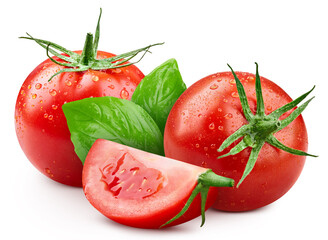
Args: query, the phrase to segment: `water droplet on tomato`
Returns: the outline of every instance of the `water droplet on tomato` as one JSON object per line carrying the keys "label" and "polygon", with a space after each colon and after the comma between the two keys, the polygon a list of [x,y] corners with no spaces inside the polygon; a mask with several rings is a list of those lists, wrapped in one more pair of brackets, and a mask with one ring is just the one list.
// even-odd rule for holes
{"label": "water droplet on tomato", "polygon": [[223,99],[223,102],[226,103],[229,101],[227,99]]}
{"label": "water droplet on tomato", "polygon": [[37,83],[36,85],[35,83],[35,89],[39,90],[40,89],[42,88],[42,84],[41,83]]}
{"label": "water droplet on tomato", "polygon": [[202,161],[201,165],[202,167],[206,167],[207,165],[208,164],[204,161]]}
{"label": "water droplet on tomato", "polygon": [[247,79],[247,80],[254,81],[256,79],[252,76],[248,76]]}
{"label": "water droplet on tomato", "polygon": [[49,120],[53,120],[53,115],[49,115],[48,118]]}
{"label": "water droplet on tomato", "polygon": [[46,112],[44,115],[44,118],[48,118],[48,114]]}
{"label": "water droplet on tomato", "polygon": [[212,122],[209,126],[210,131],[211,130],[214,130],[215,128],[215,124],[213,123]]}
{"label": "water droplet on tomato", "polygon": [[209,87],[211,88],[209,89],[214,90],[218,88],[218,85],[216,84],[214,84]]}
{"label": "water droplet on tomato", "polygon": [[231,84],[236,84],[236,83],[235,79],[230,79],[229,82]]}
{"label": "water droplet on tomato", "polygon": [[211,149],[215,149],[216,145],[217,144],[212,144],[210,145]]}
{"label": "water droplet on tomato", "polygon": [[230,113],[227,113],[224,117],[227,119],[230,119],[234,116]]}
{"label": "water droplet on tomato", "polygon": [[267,106],[266,109],[268,111],[272,111],[272,106]]}
{"label": "water droplet on tomato", "polygon": [[129,97],[129,92],[124,88],[123,88],[120,93],[120,97],[123,99],[128,99]]}
{"label": "water droplet on tomato", "polygon": [[218,126],[218,130],[222,131],[223,130],[223,126]]}
{"label": "water droplet on tomato", "polygon": [[31,85],[27,85],[29,86],[26,88],[31,89]]}
{"label": "water droplet on tomato", "polygon": [[113,72],[117,73],[121,73],[123,71],[119,68],[115,68],[117,69],[113,69]]}
{"label": "water droplet on tomato", "polygon": [[198,148],[201,146],[197,143],[196,145],[195,143],[195,147]]}
{"label": "water droplet on tomato", "polygon": [[220,77],[218,80],[217,78],[217,82],[221,82],[222,80]]}
{"label": "water droplet on tomato", "polygon": [[99,77],[97,76],[92,76],[92,81],[97,82],[99,81]]}
{"label": "water droplet on tomato", "polygon": [[37,96],[37,94],[32,94],[32,99],[35,99]]}
{"label": "water droplet on tomato", "polygon": [[57,91],[54,89],[50,89],[52,90],[49,90],[50,95],[52,96],[56,96],[57,95]]}
{"label": "water droplet on tomato", "polygon": [[115,87],[114,85],[109,85],[108,87],[112,89],[116,88]]}
{"label": "water droplet on tomato", "polygon": [[72,87],[72,82],[70,80],[66,80],[65,82],[66,86],[70,87],[71,85]]}
{"label": "water droplet on tomato", "polygon": [[56,105],[52,105],[52,109],[55,110],[59,107]]}
{"label": "water droplet on tomato", "polygon": [[76,88],[80,89],[81,87],[82,89],[82,85],[81,84],[77,84]]}
{"label": "water droplet on tomato", "polygon": [[218,112],[222,112],[222,109],[220,108],[218,108]]}
{"label": "water droplet on tomato", "polygon": [[238,92],[235,92],[235,91],[231,93],[231,96],[234,98],[239,98],[239,96]]}
{"label": "water droplet on tomato", "polygon": [[50,169],[49,168],[45,168],[45,172],[49,177],[53,178],[54,176]]}
{"label": "water droplet on tomato", "polygon": [[198,114],[198,117],[201,118],[202,116],[202,114]]}

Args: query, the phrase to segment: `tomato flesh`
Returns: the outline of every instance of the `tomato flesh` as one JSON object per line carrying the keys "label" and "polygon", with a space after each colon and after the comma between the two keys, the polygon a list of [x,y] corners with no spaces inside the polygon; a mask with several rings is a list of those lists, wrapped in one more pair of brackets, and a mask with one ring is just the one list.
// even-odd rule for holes
{"label": "tomato flesh", "polygon": [[[197,183],[198,176],[208,170],[207,169],[188,164],[139,150],[106,140],[98,139],[93,145],[88,154],[83,169],[83,187],[86,197],[93,206],[105,216],[119,223],[134,227],[143,228],[158,228],[179,213],[183,207]],[[166,226],[176,225],[193,219],[201,214],[200,207],[201,201],[198,195],[182,217]],[[206,205],[206,209],[214,203],[217,192],[217,188],[210,188]]]}
{"label": "tomato flesh", "polygon": [[[165,129],[164,140],[165,156],[212,169],[216,174],[232,178],[238,182],[242,175],[250,154],[250,147],[235,155],[219,159],[216,158],[226,153],[239,142],[239,140],[220,154],[217,150],[224,140],[242,126],[247,124],[240,102],[234,78],[231,72],[225,72],[208,76],[195,83],[183,93],[171,110]],[[305,160],[305,156],[296,156],[274,147],[266,143],[262,148],[254,168],[239,188],[220,188],[218,194],[219,198],[213,206],[217,209],[227,211],[245,211],[262,207],[273,202],[285,194],[294,184],[302,171]],[[284,144],[292,148],[307,151],[307,131],[303,120],[301,115],[288,126],[275,134],[276,138]],[[293,100],[281,88],[266,78],[261,77],[263,96],[267,114]],[[238,77],[244,86],[251,110],[254,114],[256,110],[255,75],[249,73],[237,72]],[[290,112],[281,116],[281,120],[288,116]]]}
{"label": "tomato flesh", "polygon": [[[49,78],[63,67],[56,64],[48,59],[35,68],[26,79],[19,92],[17,99],[15,111],[15,119],[16,131],[19,142],[25,154],[32,164],[42,173],[55,181],[72,186],[81,186],[82,168],[82,164],[78,157],[74,151],[74,147],[70,139],[70,133],[68,129],[65,117],[61,107],[64,103],[90,97],[112,96],[125,99],[130,99],[134,90],[144,76],[137,67],[133,66],[116,69],[112,69],[96,71],[90,70],[82,72],[64,73],[58,75],[48,82]],[[98,51],[97,59],[109,58],[115,55],[106,52]],[[81,50],[76,52],[80,54]]]}

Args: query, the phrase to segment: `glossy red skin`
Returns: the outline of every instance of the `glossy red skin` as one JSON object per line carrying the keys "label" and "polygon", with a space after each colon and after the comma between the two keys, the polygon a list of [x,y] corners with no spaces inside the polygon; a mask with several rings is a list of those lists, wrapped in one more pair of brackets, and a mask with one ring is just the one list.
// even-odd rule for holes
{"label": "glossy red skin", "polygon": [[[89,202],[101,213],[112,220],[125,225],[140,228],[158,228],[178,214],[184,206],[196,184],[199,175],[207,171],[207,169],[185,163],[146,152],[102,139],[98,139],[93,145],[88,154],[83,169],[83,190]],[[185,214],[165,227],[177,225],[197,217],[201,215],[200,208],[201,204],[200,195],[198,194]],[[123,163],[119,169],[116,167],[120,164],[115,165],[116,173],[110,172],[110,176],[119,179],[115,185],[110,180],[111,185],[103,181],[103,168],[112,162],[119,162],[123,154],[128,154],[131,158],[124,158]],[[214,203],[217,193],[217,188],[211,188],[208,193],[206,208],[207,209]],[[158,191],[145,197],[141,196],[145,193],[145,188],[154,189],[159,189]],[[152,181],[157,178],[159,172],[163,179],[162,187],[158,187],[158,181]],[[131,183],[135,189],[141,188],[140,193],[131,194]],[[148,181],[144,185],[140,184],[140,179],[145,177],[139,174],[145,174]],[[135,167],[140,167],[137,173],[131,178],[131,169],[135,169]],[[112,189],[116,190],[122,187],[122,189],[118,195],[113,193]],[[125,175],[130,173],[130,178]]]}
{"label": "glossy red skin", "polygon": [[[27,77],[20,90],[17,99],[15,111],[15,123],[17,136],[21,147],[29,160],[39,171],[48,177],[58,182],[68,185],[81,187],[82,183],[82,164],[78,157],[74,151],[74,147],[70,139],[70,135],[64,114],[61,107],[64,103],[91,97],[112,96],[121,98],[130,99],[134,90],[144,76],[142,72],[135,66],[131,66],[118,69],[95,71],[91,70],[75,73],[63,73],[54,77],[49,83],[49,78],[63,67],[56,64],[48,59],[36,67]],[[98,51],[97,59],[109,58],[115,55],[102,51]],[[76,52],[81,54],[81,50]]]}
{"label": "glossy red skin", "polygon": [[[231,147],[220,153],[216,151],[225,139],[247,122],[243,113],[233,76],[229,71],[208,76],[198,81],[184,92],[173,107],[168,118],[164,135],[165,156],[212,169],[217,174],[234,179],[236,184],[241,177],[246,165],[250,152],[248,148],[236,155],[218,159],[217,157],[228,152]],[[281,197],[291,188],[298,178],[303,168],[305,157],[293,155],[278,149],[266,143],[263,147],[254,168],[239,188],[220,188],[214,208],[225,211],[245,211],[259,208],[271,203]],[[300,116],[288,126],[275,134],[278,140],[289,147],[306,151],[308,146],[307,133],[303,118]],[[292,100],[280,87],[265,78],[261,77],[266,115]],[[255,75],[248,73],[236,72],[239,78],[244,86],[252,112],[256,113]],[[289,113],[283,115],[281,119],[285,118]]]}

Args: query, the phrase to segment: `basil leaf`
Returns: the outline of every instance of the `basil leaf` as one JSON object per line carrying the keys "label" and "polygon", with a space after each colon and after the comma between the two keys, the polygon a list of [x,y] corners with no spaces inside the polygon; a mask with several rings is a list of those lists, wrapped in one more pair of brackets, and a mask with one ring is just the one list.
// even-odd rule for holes
{"label": "basil leaf", "polygon": [[179,71],[177,61],[174,59],[169,59],[161,65],[156,68],[141,81],[137,88],[136,88],[131,100],[139,105],[145,109],[155,121],[159,127],[162,133],[164,133],[165,124],[170,111],[176,101],[182,93],[186,90],[186,86],[182,79],[181,75]]}
{"label": "basil leaf", "polygon": [[91,147],[96,140],[100,138],[109,140],[132,147],[160,155],[164,155],[163,144],[163,137],[158,127],[154,121],[145,110],[133,102],[113,97],[100,97],[96,98],[88,98],[64,104],[62,107],[67,120],[68,127],[71,133],[71,139],[74,145],[76,153],[84,165],[85,159]]}

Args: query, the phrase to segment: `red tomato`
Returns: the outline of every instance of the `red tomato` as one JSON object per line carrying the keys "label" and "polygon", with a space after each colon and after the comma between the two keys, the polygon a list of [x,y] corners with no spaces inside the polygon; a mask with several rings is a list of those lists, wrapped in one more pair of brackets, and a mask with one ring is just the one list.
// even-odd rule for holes
{"label": "red tomato", "polygon": [[[61,183],[74,186],[81,186],[82,164],[78,157],[74,151],[74,147],[70,139],[70,133],[67,126],[65,117],[61,108],[64,103],[90,97],[112,96],[126,99],[130,99],[134,90],[144,76],[137,67],[132,65],[127,67],[97,71],[89,70],[81,72],[63,73],[54,77],[49,83],[49,78],[58,71],[65,67],[56,64],[48,59],[35,68],[26,79],[21,88],[17,99],[15,111],[16,132],[20,144],[27,157],[38,170],[50,178]],[[115,55],[106,52],[98,51],[97,58],[102,59],[112,57]],[[81,54],[81,50],[76,52]]]}
{"label": "red tomato", "polygon": [[[250,154],[249,147],[237,154],[223,158],[217,159],[220,155],[227,153],[231,147],[221,153],[217,151],[224,140],[242,126],[247,124],[238,94],[235,80],[231,72],[224,72],[205,77],[194,84],[184,92],[173,107],[168,118],[164,135],[164,146],[166,156],[186,162],[213,169],[216,174],[232,178],[238,183],[241,178]],[[285,194],[293,185],[301,173],[306,157],[291,154],[265,143],[259,155],[254,168],[238,188],[220,188],[218,194],[219,198],[214,205],[215,208],[226,211],[243,211],[255,209],[271,203]],[[273,135],[280,141],[291,148],[306,151],[308,145],[307,132],[303,119],[300,115],[288,126]],[[263,95],[266,114],[288,103],[292,100],[280,87],[265,78],[261,77]],[[251,110],[254,114],[256,110],[255,75],[237,71],[237,75],[245,89]],[[289,115],[290,111],[280,118],[284,119]],[[237,140],[233,145],[234,147],[238,142]]]}
{"label": "red tomato", "polygon": [[[203,168],[153,154],[102,139],[98,139],[93,145],[88,154],[83,169],[83,187],[86,197],[93,206],[105,216],[119,223],[134,227],[143,228],[159,228],[179,213],[186,203],[197,183],[199,176],[209,170]],[[201,202],[199,193],[183,216],[165,226],[177,225],[192,219],[200,215],[202,210],[200,208]],[[205,209],[212,205],[215,200],[217,192],[216,188],[210,188],[209,191]]]}

